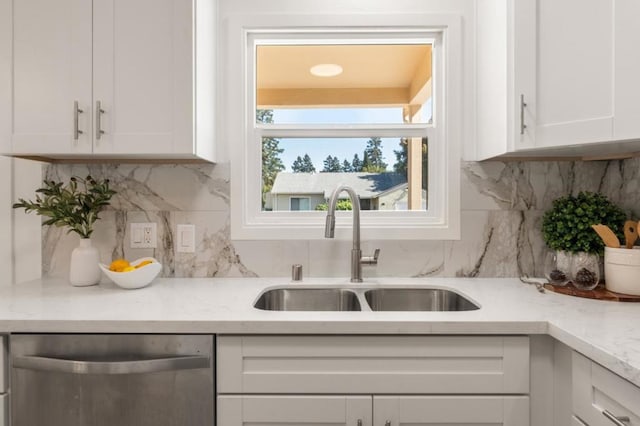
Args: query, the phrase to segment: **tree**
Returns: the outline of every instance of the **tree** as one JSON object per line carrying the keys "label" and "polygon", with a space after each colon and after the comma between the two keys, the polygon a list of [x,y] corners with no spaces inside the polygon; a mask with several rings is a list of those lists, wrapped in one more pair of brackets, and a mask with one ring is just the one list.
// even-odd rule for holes
{"label": "tree", "polygon": [[303,167],[305,172],[316,172],[316,169],[309,155],[305,153],[304,157],[303,158]]}
{"label": "tree", "polygon": [[[400,142],[400,150],[393,150],[396,157],[396,162],[393,167],[395,172],[405,174],[407,173],[408,159],[408,139],[402,138]],[[428,165],[428,142],[427,138],[422,138],[422,189],[427,189]]]}
{"label": "tree", "polygon": [[400,143],[399,141],[400,149],[398,150],[393,150],[396,157],[396,162],[393,167],[395,173],[406,174],[407,170],[408,162],[408,138],[401,138]]}
{"label": "tree", "polygon": [[355,153],[353,159],[351,163],[351,168],[353,172],[361,172],[363,167],[362,161],[359,158],[357,153]]}
{"label": "tree", "polygon": [[342,171],[342,167],[340,162],[338,158],[334,156],[329,155],[324,161],[324,167],[322,171],[323,172],[340,172]]}
{"label": "tree", "polygon": [[316,172],[316,170],[309,155],[305,154],[303,158],[298,156],[292,165],[292,171],[295,173],[312,173]]}
{"label": "tree", "polygon": [[[280,156],[285,150],[279,147],[279,140],[274,138],[263,138],[262,145],[262,202],[264,207],[265,196],[271,189],[278,173],[286,169],[280,157]],[[273,110],[256,110],[256,118],[259,123],[273,123]]]}
{"label": "tree", "polygon": [[363,172],[386,172],[387,165],[384,161],[382,150],[382,140],[378,137],[374,137],[367,141],[367,145],[364,151]]}
{"label": "tree", "polygon": [[353,171],[351,163],[347,160],[345,159],[342,164],[342,171],[348,173]]}

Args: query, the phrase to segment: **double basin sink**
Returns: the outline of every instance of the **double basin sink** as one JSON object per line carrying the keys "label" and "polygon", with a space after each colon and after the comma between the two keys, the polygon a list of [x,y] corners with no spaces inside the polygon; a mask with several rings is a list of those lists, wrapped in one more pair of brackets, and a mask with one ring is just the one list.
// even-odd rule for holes
{"label": "double basin sink", "polygon": [[480,309],[478,305],[462,295],[454,291],[441,288],[404,288],[388,287],[366,288],[294,288],[289,287],[271,289],[263,292],[253,306],[258,309],[273,311],[393,311],[467,311]]}

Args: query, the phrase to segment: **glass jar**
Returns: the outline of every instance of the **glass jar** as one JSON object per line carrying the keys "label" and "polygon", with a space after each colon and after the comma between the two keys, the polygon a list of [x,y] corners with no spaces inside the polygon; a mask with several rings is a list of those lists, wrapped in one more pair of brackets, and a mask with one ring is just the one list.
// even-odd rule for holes
{"label": "glass jar", "polygon": [[570,263],[568,260],[568,253],[551,251],[546,254],[543,267],[545,276],[549,283],[555,286],[565,286],[569,281],[569,275],[570,271],[569,269]]}
{"label": "glass jar", "polygon": [[592,290],[597,286],[600,280],[600,266],[599,257],[597,254],[593,254],[581,252],[573,255],[570,277],[574,287],[581,290]]}

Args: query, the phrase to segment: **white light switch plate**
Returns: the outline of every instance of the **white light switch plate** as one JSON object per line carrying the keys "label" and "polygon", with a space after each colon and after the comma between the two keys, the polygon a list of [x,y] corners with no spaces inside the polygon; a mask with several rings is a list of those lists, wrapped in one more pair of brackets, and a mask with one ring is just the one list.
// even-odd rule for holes
{"label": "white light switch plate", "polygon": [[187,224],[177,224],[177,252],[182,253],[195,253],[195,225]]}
{"label": "white light switch plate", "polygon": [[152,222],[152,223],[130,223],[131,244],[131,248],[157,248],[157,224]]}

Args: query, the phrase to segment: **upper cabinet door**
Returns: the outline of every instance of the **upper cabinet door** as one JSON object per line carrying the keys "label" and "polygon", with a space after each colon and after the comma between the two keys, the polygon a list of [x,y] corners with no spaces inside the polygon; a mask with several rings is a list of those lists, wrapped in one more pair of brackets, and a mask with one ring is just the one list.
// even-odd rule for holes
{"label": "upper cabinet door", "polygon": [[617,2],[597,0],[538,0],[537,23],[537,103],[535,107],[536,147],[558,146],[611,140],[613,135],[614,103],[614,9]]}
{"label": "upper cabinet door", "polygon": [[94,154],[193,154],[194,97],[193,90],[193,2],[181,0],[95,0],[93,24],[94,32],[93,70],[94,86],[93,118],[94,122]]}
{"label": "upper cabinet door", "polygon": [[640,55],[637,50],[640,42],[640,25],[637,24],[640,17],[640,2],[636,0],[618,0],[611,2],[615,7],[615,107],[616,117],[614,127],[614,140],[640,139],[640,83],[638,78],[640,67]]}
{"label": "upper cabinet door", "polygon": [[[91,75],[92,35],[92,0],[22,0],[16,1],[2,0],[9,15],[2,18],[2,23],[13,27],[11,45],[4,49],[12,51],[13,65],[10,71],[13,83],[13,89],[7,134],[3,136],[2,151],[16,154],[89,153],[92,145],[91,130],[91,104],[92,86]],[[75,109],[76,101],[81,113]]]}

